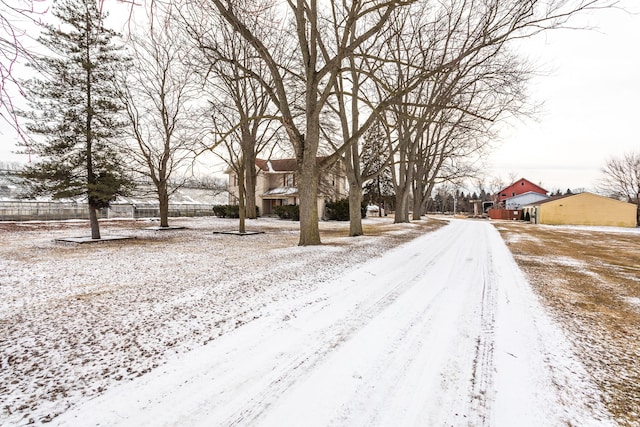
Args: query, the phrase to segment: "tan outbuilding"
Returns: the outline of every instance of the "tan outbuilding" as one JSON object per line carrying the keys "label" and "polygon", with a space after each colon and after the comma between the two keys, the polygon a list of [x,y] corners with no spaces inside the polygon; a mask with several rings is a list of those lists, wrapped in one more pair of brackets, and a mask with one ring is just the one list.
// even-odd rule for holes
{"label": "tan outbuilding", "polygon": [[523,207],[524,213],[528,215],[532,223],[555,225],[578,225],[601,226],[636,227],[636,205],[587,192],[563,196],[533,203]]}

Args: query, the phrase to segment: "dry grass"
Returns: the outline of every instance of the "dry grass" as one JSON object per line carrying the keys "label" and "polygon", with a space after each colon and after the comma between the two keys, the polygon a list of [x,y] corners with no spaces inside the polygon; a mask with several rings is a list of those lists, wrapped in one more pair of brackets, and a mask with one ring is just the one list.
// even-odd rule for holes
{"label": "dry grass", "polygon": [[544,303],[560,321],[567,335],[575,345],[578,354],[605,395],[605,403],[620,425],[627,426],[640,426],[640,234],[540,226],[511,222],[500,222],[495,224],[509,246],[517,262]]}

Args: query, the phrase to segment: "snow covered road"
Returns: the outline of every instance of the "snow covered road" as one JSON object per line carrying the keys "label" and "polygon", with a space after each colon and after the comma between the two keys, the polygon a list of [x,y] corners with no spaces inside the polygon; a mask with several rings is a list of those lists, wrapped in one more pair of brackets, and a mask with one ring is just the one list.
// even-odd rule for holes
{"label": "snow covered road", "polygon": [[221,426],[244,425],[275,426],[497,426],[614,425],[603,408],[598,393],[559,329],[542,309],[497,231],[488,222],[453,220],[450,225],[416,239],[350,271],[299,299],[278,301],[268,308],[270,313],[231,332],[198,349],[178,356],[146,375],[110,389],[97,398],[85,402],[54,419],[53,425],[166,426]]}

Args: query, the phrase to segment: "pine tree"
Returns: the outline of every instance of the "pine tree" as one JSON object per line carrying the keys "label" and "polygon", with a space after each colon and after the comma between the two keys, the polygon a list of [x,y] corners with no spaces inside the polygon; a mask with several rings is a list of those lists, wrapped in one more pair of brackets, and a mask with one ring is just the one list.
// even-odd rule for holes
{"label": "pine tree", "polygon": [[116,69],[126,63],[126,57],[114,43],[115,33],[103,26],[106,15],[99,10],[95,0],[65,0],[54,3],[52,14],[60,21],[59,25],[48,25],[38,41],[50,51],[49,55],[40,57],[33,65],[40,73],[40,77],[25,82],[31,111],[25,114],[30,121],[26,128],[36,137],[33,146],[40,160],[25,169],[23,175],[31,184],[31,195],[49,194],[55,199],[84,196],[88,202],[92,239],[100,239],[97,211],[108,206],[119,195],[125,194],[130,184],[113,143],[124,127],[118,116],[123,107],[118,104],[114,85]]}
{"label": "pine tree", "polygon": [[[364,193],[370,202],[375,203],[379,205],[387,199],[392,198],[395,194],[391,169],[387,162],[389,156],[387,147],[385,143],[385,137],[378,121],[365,133],[361,157],[361,168],[363,176],[374,176],[364,186]],[[389,208],[388,203],[385,208]]]}

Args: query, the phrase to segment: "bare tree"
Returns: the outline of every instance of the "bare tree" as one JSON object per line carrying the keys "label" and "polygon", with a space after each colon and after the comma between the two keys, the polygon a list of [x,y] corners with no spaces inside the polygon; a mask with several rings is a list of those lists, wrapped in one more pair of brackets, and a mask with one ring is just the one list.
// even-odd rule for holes
{"label": "bare tree", "polygon": [[[335,162],[335,157],[328,156],[325,161],[317,161],[320,139],[320,118],[334,89],[336,79],[342,68],[342,62],[356,48],[379,32],[392,12],[402,5],[403,1],[339,3],[332,2],[325,8],[319,6],[317,0],[288,2],[287,7],[276,5],[269,8],[262,2],[245,1],[240,4],[231,1],[213,0],[216,10],[212,10],[206,2],[195,2],[198,8],[209,13],[218,13],[250,44],[269,70],[270,80],[268,84],[258,76],[280,112],[282,122],[293,148],[297,160],[300,203],[300,245],[320,244],[317,204],[319,173],[321,169]],[[272,40],[250,23],[265,16],[266,12],[273,14],[276,7],[279,16],[283,12],[292,17],[292,36],[295,40],[295,49],[283,56],[282,45],[269,44]],[[351,37],[356,31],[356,23],[372,16],[377,18],[366,21],[371,24],[358,32],[356,37]],[[337,156],[348,147],[349,142],[345,142],[335,152]],[[293,54],[295,68],[287,67],[291,62],[291,54]],[[273,28],[275,24],[266,22],[265,28]],[[287,32],[289,27],[274,29]],[[298,118],[297,111],[302,111],[304,115]],[[299,99],[301,109],[295,109]],[[281,43],[281,37],[275,37]]]}
{"label": "bare tree", "polygon": [[213,127],[214,138],[213,147],[224,147],[222,157],[237,176],[241,195],[238,201],[240,205],[240,229],[244,232],[244,217],[255,219],[257,214],[255,190],[257,174],[255,162],[258,155],[274,141],[278,135],[279,123],[277,113],[264,86],[256,76],[268,83],[269,76],[263,62],[259,60],[253,48],[220,17],[216,16],[200,20],[192,19],[183,15],[187,32],[201,54],[198,60],[201,69],[206,71],[204,78],[206,91],[210,99],[214,122]]}
{"label": "bare tree", "polygon": [[[357,209],[362,181],[358,164],[359,149],[358,138],[362,106],[373,115],[392,117],[390,153],[397,152],[395,172],[396,184],[396,222],[408,222],[409,198],[414,194],[414,216],[419,215],[420,207],[426,199],[415,191],[430,192],[436,180],[459,179],[474,172],[470,162],[463,160],[473,155],[477,157],[486,146],[478,142],[486,140],[474,130],[489,127],[484,123],[493,123],[506,113],[523,114],[522,106],[525,100],[523,88],[531,72],[507,50],[506,42],[510,39],[529,36],[543,29],[562,25],[569,16],[584,8],[595,7],[595,2],[574,3],[575,9],[563,8],[560,2],[547,9],[536,6],[535,10],[521,7],[517,2],[486,2],[482,4],[452,1],[432,7],[425,12],[425,2],[416,2],[398,11],[384,35],[386,46],[361,46],[348,56],[345,66],[346,72],[338,75],[336,92],[338,111],[342,126],[342,139],[351,143],[345,154],[350,187],[350,203],[353,212],[350,235],[359,235],[361,228]],[[376,82],[378,89],[378,102],[359,94],[363,81]],[[445,123],[440,122],[443,112],[454,118]],[[382,52],[376,56],[366,51]],[[481,122],[470,127],[470,121]],[[365,121],[364,129],[371,122]],[[457,129],[451,127],[455,121]],[[449,129],[443,133],[443,126]]]}
{"label": "bare tree", "polygon": [[[358,236],[364,234],[362,224],[361,208],[364,185],[371,180],[376,180],[380,185],[379,175],[388,170],[388,163],[394,153],[394,148],[386,144],[387,139],[379,119],[380,112],[387,108],[386,100],[376,97],[376,81],[375,72],[383,60],[370,53],[380,51],[381,43],[376,37],[359,46],[345,59],[345,72],[339,74],[336,79],[335,102],[330,105],[339,119],[341,141],[348,141],[349,145],[344,152],[344,159],[349,187],[349,209],[350,223],[349,236]],[[363,152],[365,145],[369,155],[377,153],[375,162],[363,162]],[[369,132],[373,127],[378,137],[374,138]],[[333,150],[340,151],[339,144],[333,144]],[[369,137],[363,144],[361,137]],[[353,32],[350,37],[355,38],[357,32]],[[385,159],[380,158],[383,153],[387,155]],[[331,131],[322,129],[326,133]]]}
{"label": "bare tree", "polygon": [[194,80],[195,70],[193,64],[188,59],[192,54],[177,31],[173,29],[170,10],[162,13],[156,9],[153,16],[146,20],[144,31],[129,37],[133,61],[120,80],[120,94],[126,106],[126,113],[129,123],[129,140],[125,147],[130,156],[134,170],[152,181],[159,201],[160,227],[168,227],[168,212],[170,196],[184,184],[191,163],[195,156],[202,134],[198,118],[202,119],[202,107],[198,103],[199,88]]}
{"label": "bare tree", "polygon": [[[323,2],[298,0],[272,4],[253,0],[234,1],[226,0],[195,0],[184,6],[200,14],[219,15],[250,44],[269,71],[269,83],[257,76],[280,111],[281,121],[287,133],[297,160],[300,195],[300,245],[320,244],[317,205],[319,171],[345,153],[376,117],[371,116],[323,161],[316,162],[321,139],[321,117],[334,96],[337,78],[349,68],[344,62],[359,48],[375,37],[382,38],[390,36],[385,32],[393,16],[407,8],[413,16],[422,16],[419,26],[404,34],[400,41],[421,40],[427,41],[415,55],[399,58],[401,67],[412,67],[409,79],[402,79],[385,88],[379,104],[373,108],[378,114],[391,105],[399,103],[403,95],[416,89],[423,81],[444,70],[459,67],[465,62],[488,56],[511,40],[532,35],[550,28],[562,26],[574,13],[603,6],[606,0],[580,0],[573,2],[561,0],[523,2],[519,0],[492,0],[481,2],[454,0],[436,3],[413,0]],[[389,51],[369,52],[372,62],[380,62],[373,68],[384,74],[394,67],[382,67],[380,63],[393,63],[394,58],[384,57]],[[288,33],[295,42],[294,48],[285,56],[282,51],[282,37],[273,37],[274,33]],[[286,22],[278,21],[274,16],[284,16],[291,19]],[[302,111],[304,115],[297,117],[296,111]],[[422,40],[414,34],[425,34]]]}
{"label": "bare tree", "polygon": [[[468,127],[471,121],[493,123],[505,114],[523,114],[522,106],[525,99],[524,87],[530,72],[509,50],[510,41],[527,37],[548,29],[562,27],[572,15],[584,10],[608,6],[604,2],[588,1],[570,3],[561,1],[543,2],[490,1],[479,3],[452,0],[435,5],[423,13],[407,12],[406,18],[391,24],[396,28],[388,39],[387,56],[394,58],[383,75],[384,83],[379,90],[395,93],[412,81],[417,81],[414,91],[406,91],[399,100],[391,105],[386,117],[394,137],[391,142],[397,146],[396,167],[396,222],[408,221],[408,202],[411,195],[418,196],[415,202],[420,203],[420,195],[413,192],[417,190],[415,183],[427,184],[437,177],[443,161],[448,159],[449,165],[461,165],[460,159],[481,149],[470,136],[472,129],[479,129],[484,125]],[[436,153],[447,154],[426,168],[424,162]],[[459,129],[453,134],[450,126],[455,123]],[[442,125],[450,129],[442,135]],[[458,176],[462,170],[457,167],[454,176]],[[432,178],[425,177],[424,172],[430,173]],[[451,142],[456,142],[454,151]]]}
{"label": "bare tree", "polygon": [[243,106],[236,106],[232,100],[230,105],[224,101],[229,98],[223,98],[217,102],[211,102],[211,110],[213,114],[213,125],[212,129],[213,137],[216,142],[213,152],[226,162],[231,172],[230,176],[237,180],[232,186],[237,188],[238,192],[239,218],[239,233],[246,233],[245,218],[256,218],[255,192],[256,188],[256,155],[272,144],[272,139],[276,137],[278,130],[270,127],[268,123],[262,123],[261,119],[251,120],[244,120],[239,117],[246,112]]}
{"label": "bare tree", "polygon": [[613,157],[608,160],[602,170],[603,176],[600,185],[601,191],[616,197],[624,197],[628,202],[637,204],[637,224],[640,225],[640,152],[629,152],[618,158]]}
{"label": "bare tree", "polygon": [[15,96],[25,96],[16,74],[17,68],[22,60],[35,61],[27,44],[28,38],[28,28],[38,28],[39,18],[47,11],[49,0],[0,0],[0,119],[8,124],[21,135],[26,144],[28,140],[23,136],[15,110],[16,111]]}
{"label": "bare tree", "polygon": [[480,160],[490,146],[490,141],[493,136],[492,127],[505,116],[530,114],[526,107],[525,85],[531,74],[531,70],[515,57],[504,50],[483,59],[481,63],[469,62],[466,68],[460,68],[436,80],[433,84],[439,92],[438,96],[429,103],[421,118],[425,120],[424,133],[418,140],[419,146],[416,152],[415,177],[412,192],[414,198],[413,219],[418,219],[424,210],[432,190],[437,183],[454,182],[473,177],[478,171],[474,164]]}

